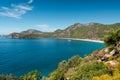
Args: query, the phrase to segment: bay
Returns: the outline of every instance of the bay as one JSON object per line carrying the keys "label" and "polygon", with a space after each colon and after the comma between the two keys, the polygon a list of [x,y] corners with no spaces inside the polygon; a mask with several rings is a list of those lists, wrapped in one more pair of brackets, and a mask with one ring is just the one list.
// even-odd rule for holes
{"label": "bay", "polygon": [[50,38],[32,39],[14,39],[0,38],[0,74],[6,74],[11,73],[14,75],[19,76],[25,74],[30,71],[33,70],[37,69],[38,70],[45,76],[48,76],[50,72],[51,72],[56,69],[59,62],[63,60],[66,60],[75,55],[79,55],[82,57],[83,57],[91,53],[95,50],[105,47],[103,43],[92,42],[88,41],[73,40],[61,39]]}

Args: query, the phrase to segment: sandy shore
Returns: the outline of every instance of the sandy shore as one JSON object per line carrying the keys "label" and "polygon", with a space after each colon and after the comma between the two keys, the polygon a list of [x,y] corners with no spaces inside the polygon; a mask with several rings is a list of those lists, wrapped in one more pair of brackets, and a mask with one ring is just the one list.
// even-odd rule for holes
{"label": "sandy shore", "polygon": [[93,42],[104,43],[103,41],[97,40],[86,39],[82,39],[72,38],[58,38],[61,39],[66,39],[71,40],[75,40],[88,41]]}

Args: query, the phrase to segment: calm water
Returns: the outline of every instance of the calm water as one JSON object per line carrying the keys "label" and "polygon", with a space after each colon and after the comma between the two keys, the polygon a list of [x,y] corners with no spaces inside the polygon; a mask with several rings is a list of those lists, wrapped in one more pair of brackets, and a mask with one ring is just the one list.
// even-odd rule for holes
{"label": "calm water", "polygon": [[94,50],[105,47],[104,46],[104,44],[100,43],[91,42],[83,41],[74,40],[68,41],[70,40],[56,39],[47,38],[37,39],[28,39],[30,40],[24,39],[10,39],[0,38],[0,73],[5,73],[3,74],[10,73],[11,73],[18,76],[22,74],[24,74],[32,70],[33,70],[37,69],[41,71],[43,75],[47,76],[50,72],[57,68],[57,66],[60,61],[65,59],[65,60],[73,56],[74,55],[78,54],[82,57],[90,53]]}

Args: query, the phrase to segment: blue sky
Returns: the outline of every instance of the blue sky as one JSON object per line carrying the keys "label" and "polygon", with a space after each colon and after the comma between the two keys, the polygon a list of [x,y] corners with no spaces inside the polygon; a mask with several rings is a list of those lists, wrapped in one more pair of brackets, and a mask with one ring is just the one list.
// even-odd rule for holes
{"label": "blue sky", "polygon": [[111,24],[115,23],[120,22],[120,0],[0,0],[0,34],[7,34],[13,32],[18,32],[29,29],[37,29],[43,31],[49,31],[47,32],[53,31],[59,28],[62,29],[63,29],[75,23],[83,23],[96,22],[106,24]]}

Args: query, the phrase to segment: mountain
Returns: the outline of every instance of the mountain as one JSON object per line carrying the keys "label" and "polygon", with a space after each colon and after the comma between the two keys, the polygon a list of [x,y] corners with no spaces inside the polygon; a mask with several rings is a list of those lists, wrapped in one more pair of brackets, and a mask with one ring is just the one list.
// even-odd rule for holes
{"label": "mountain", "polygon": [[42,34],[42,32],[38,30],[32,29],[28,29],[28,30],[20,32],[22,34]]}
{"label": "mountain", "polygon": [[[16,38],[16,35],[19,39],[19,36],[17,35],[27,35],[27,38],[32,35],[29,34],[33,34],[32,37],[37,38],[44,37],[60,38],[75,38],[86,39],[101,40],[103,40],[101,39],[105,36],[103,35],[106,35],[108,31],[114,29],[112,30],[116,30],[120,29],[120,23],[110,24],[106,24],[94,23],[90,23],[84,24],[76,23],[72,25],[67,27],[67,28],[63,30],[59,29],[55,31],[50,33],[48,32],[46,32],[42,33],[42,32],[37,30],[31,29],[24,31],[22,31],[22,32],[18,34],[18,33],[16,34],[13,33],[8,36],[10,36],[14,34]],[[25,36],[21,38],[26,38],[26,36]],[[37,36],[37,37],[35,36],[33,35],[37,35]],[[40,37],[38,37],[38,36],[39,34],[40,36]],[[13,37],[14,39],[14,36]]]}
{"label": "mountain", "polygon": [[96,41],[96,39],[100,40],[105,36],[103,35],[107,35],[106,34],[109,30],[114,29],[115,30],[120,29],[120,23],[112,24],[110,25],[97,23],[93,23],[83,24],[77,23],[75,24],[74,24],[63,30],[56,30],[53,34],[52,36],[54,37],[58,37],[65,38],[63,37],[68,38],[78,38],[87,39],[85,38],[90,39],[95,39]]}
{"label": "mountain", "polygon": [[20,33],[15,32],[8,35],[6,36],[9,38],[24,38],[28,39],[29,38],[30,39],[35,38],[39,38],[43,37],[43,33],[41,31],[33,29],[28,29],[28,30],[20,32]]}

